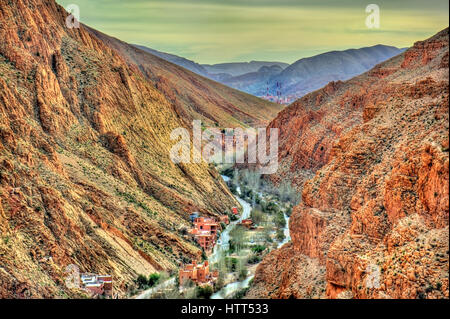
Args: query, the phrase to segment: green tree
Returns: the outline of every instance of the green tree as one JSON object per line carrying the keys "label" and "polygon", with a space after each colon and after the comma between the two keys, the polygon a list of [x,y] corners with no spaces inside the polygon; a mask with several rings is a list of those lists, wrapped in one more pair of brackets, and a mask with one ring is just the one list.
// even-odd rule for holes
{"label": "green tree", "polygon": [[245,245],[244,241],[245,235],[245,231],[243,227],[239,225],[234,228],[230,233],[230,238],[231,236],[230,243],[230,249],[232,244],[233,245],[234,251],[239,252]]}
{"label": "green tree", "polygon": [[228,269],[229,272],[235,272],[237,270],[237,266],[238,262],[237,258],[226,258],[225,261],[226,261],[226,265]]}
{"label": "green tree", "polygon": [[261,261],[261,257],[256,254],[252,254],[254,255],[250,256],[247,262],[252,265],[255,264],[259,263]]}
{"label": "green tree", "polygon": [[258,254],[263,252],[266,248],[266,246],[261,245],[257,245],[253,247],[252,246],[252,250],[253,252]]}
{"label": "green tree", "polygon": [[254,208],[251,212],[251,218],[254,224],[260,225],[260,224],[264,222],[265,217],[262,211],[258,209]]}
{"label": "green tree", "polygon": [[278,229],[280,230],[277,230],[277,232],[276,236],[278,241],[281,242],[285,239],[285,235],[283,230],[282,229]]}
{"label": "green tree", "polygon": [[239,272],[239,280],[241,281],[245,280],[248,274],[248,272],[246,268],[244,267],[242,267]]}
{"label": "green tree", "polygon": [[205,285],[207,286],[200,287],[200,286],[196,288],[196,294],[197,298],[204,299],[209,299],[210,297],[213,293],[213,288],[209,285]]}
{"label": "green tree", "polygon": [[284,217],[284,214],[280,211],[279,210],[274,218],[275,225],[279,228],[284,228],[286,225],[286,221]]}
{"label": "green tree", "polygon": [[148,281],[148,285],[151,287],[155,286],[158,282],[160,278],[160,274],[156,273],[154,273],[150,275]]}
{"label": "green tree", "polygon": [[148,284],[148,282],[146,276],[145,276],[141,274],[139,274],[136,281],[139,288],[140,289],[142,289],[147,288]]}

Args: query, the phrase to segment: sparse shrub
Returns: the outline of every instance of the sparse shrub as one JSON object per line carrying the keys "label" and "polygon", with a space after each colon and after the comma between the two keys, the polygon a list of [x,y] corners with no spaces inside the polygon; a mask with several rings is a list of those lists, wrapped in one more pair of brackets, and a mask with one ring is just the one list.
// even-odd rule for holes
{"label": "sparse shrub", "polygon": [[254,264],[258,264],[261,260],[261,257],[255,254],[254,254],[248,259],[248,263],[252,265]]}
{"label": "sparse shrub", "polygon": [[285,239],[285,235],[283,230],[282,229],[278,229],[280,230],[277,230],[277,234],[276,236],[278,241],[281,242]]}
{"label": "sparse shrub", "polygon": [[252,246],[252,250],[253,252],[259,254],[257,253],[262,253],[266,248],[266,246],[261,245],[257,245],[253,247]]}
{"label": "sparse shrub", "polygon": [[139,274],[136,280],[137,286],[138,284],[139,289],[143,289],[147,288],[148,283],[147,279],[144,275],[140,274],[140,276]]}
{"label": "sparse shrub", "polygon": [[209,299],[210,297],[213,293],[213,289],[211,286],[207,285],[208,286],[198,287],[195,290],[197,298],[204,299]]}
{"label": "sparse shrub", "polygon": [[248,274],[247,268],[246,270],[244,267],[239,271],[239,279],[240,281],[245,280]]}
{"label": "sparse shrub", "polygon": [[248,287],[246,288],[244,288],[238,291],[233,295],[232,299],[243,299],[247,293],[249,289]]}
{"label": "sparse shrub", "polygon": [[148,285],[151,287],[155,286],[159,281],[160,279],[160,274],[156,273],[154,273],[150,275],[148,281]]}

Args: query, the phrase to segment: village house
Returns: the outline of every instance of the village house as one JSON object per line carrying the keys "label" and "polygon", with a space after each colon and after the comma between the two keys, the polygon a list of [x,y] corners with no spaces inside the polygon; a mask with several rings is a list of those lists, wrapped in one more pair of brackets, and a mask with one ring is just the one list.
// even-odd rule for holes
{"label": "village house", "polygon": [[184,267],[180,268],[179,273],[179,281],[180,285],[184,285],[188,280],[191,280],[198,285],[198,284],[213,283],[217,280],[219,274],[217,270],[211,272],[210,270],[208,261],[206,261],[202,264],[197,264],[194,260],[193,263],[184,265]]}
{"label": "village house", "polygon": [[80,275],[82,286],[82,288],[94,296],[101,296],[103,295],[107,297],[113,297],[113,290],[112,275],[101,275],[86,273]]}
{"label": "village house", "polygon": [[217,237],[217,233],[221,226],[214,218],[202,217],[195,218],[193,223],[194,227],[190,232],[195,238],[199,245],[206,251],[211,251],[215,244]]}
{"label": "village house", "polygon": [[239,213],[238,208],[237,207],[233,207],[232,209],[232,213],[235,215],[238,215]]}
{"label": "village house", "polygon": [[194,235],[195,239],[200,246],[206,251],[208,252],[212,250],[215,244],[216,239],[216,235],[207,230],[199,230],[195,228],[191,232],[192,235]]}
{"label": "village house", "polygon": [[220,225],[214,218],[200,217],[199,217],[194,220],[194,227],[199,230],[203,230],[210,231],[212,235],[216,235],[218,230],[220,229]]}

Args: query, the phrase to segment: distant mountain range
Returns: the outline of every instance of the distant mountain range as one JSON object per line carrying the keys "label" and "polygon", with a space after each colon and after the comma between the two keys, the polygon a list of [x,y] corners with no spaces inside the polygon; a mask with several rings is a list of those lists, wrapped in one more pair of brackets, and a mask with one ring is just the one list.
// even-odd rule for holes
{"label": "distant mountain range", "polygon": [[[282,83],[281,91],[283,95],[292,95],[299,97],[323,87],[331,81],[346,80],[363,73],[369,70],[378,64],[401,53],[405,50],[390,46],[380,45],[356,49],[351,49],[343,51],[333,51],[306,58],[301,59],[291,65],[275,76],[270,79],[269,86],[269,94],[276,94],[276,83]],[[262,95],[264,92],[263,83],[251,93],[257,95]]]}
{"label": "distant mountain range", "polygon": [[306,94],[321,88],[331,81],[346,80],[369,70],[377,64],[401,53],[406,50],[391,46],[379,45],[357,49],[351,49],[343,51],[332,51],[299,60],[290,65],[282,62],[267,62],[259,61],[228,63],[210,65],[200,64],[182,57],[162,52],[139,45],[134,45],[139,48],[196,73],[231,87],[256,96],[264,97],[273,101],[279,101],[279,95],[283,103],[289,103]]}
{"label": "distant mountain range", "polygon": [[282,70],[289,66],[289,64],[281,62],[252,61],[250,62],[238,62],[215,64],[212,65],[208,64],[200,64],[188,59],[176,55],[163,52],[139,45],[134,45],[135,47],[178,65],[193,72],[217,81],[222,82],[247,74],[257,72],[262,68],[275,66]]}
{"label": "distant mountain range", "polygon": [[249,62],[244,62],[226,63],[210,65],[202,65],[208,72],[210,74],[216,75],[217,74],[228,74],[234,77],[240,76],[246,74],[259,71],[262,68],[275,66],[281,68],[279,69],[284,69],[290,65],[282,62],[274,62],[254,61]]}

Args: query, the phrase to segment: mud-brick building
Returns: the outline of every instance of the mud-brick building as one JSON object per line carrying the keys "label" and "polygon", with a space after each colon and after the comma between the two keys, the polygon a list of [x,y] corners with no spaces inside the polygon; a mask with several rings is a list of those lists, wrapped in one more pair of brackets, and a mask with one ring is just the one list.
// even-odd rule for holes
{"label": "mud-brick building", "polygon": [[249,229],[254,228],[255,228],[253,224],[253,223],[252,219],[244,219],[240,224]]}
{"label": "mud-brick building", "polygon": [[206,251],[211,251],[213,248],[216,242],[218,232],[221,228],[220,224],[214,218],[202,217],[198,217],[193,220],[194,228],[190,230],[190,234],[194,236],[198,244]]}
{"label": "mud-brick building", "polygon": [[209,263],[206,261],[202,264],[197,264],[195,261],[191,264],[187,264],[180,268],[179,273],[179,279],[180,285],[185,284],[189,280],[191,280],[197,284],[213,283],[217,280],[218,276],[218,271],[210,271]]}
{"label": "mud-brick building", "polygon": [[195,228],[200,231],[208,231],[213,235],[217,235],[217,233],[220,228],[220,224],[213,218],[201,217],[199,217],[195,219],[193,223]]}
{"label": "mud-brick building", "polygon": [[211,251],[215,245],[216,239],[217,238],[216,234],[212,234],[209,230],[203,230],[193,229],[191,232],[192,235],[194,235],[195,239],[200,246],[206,251]]}

